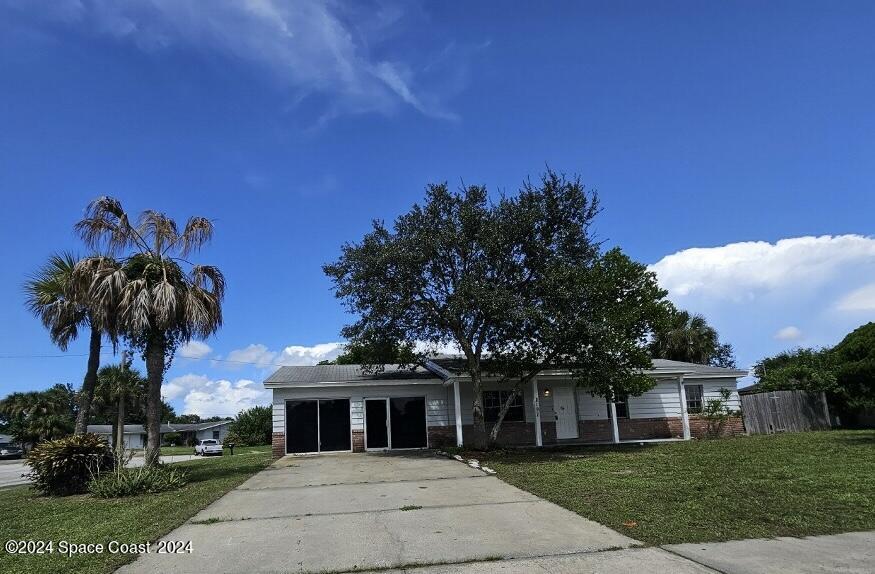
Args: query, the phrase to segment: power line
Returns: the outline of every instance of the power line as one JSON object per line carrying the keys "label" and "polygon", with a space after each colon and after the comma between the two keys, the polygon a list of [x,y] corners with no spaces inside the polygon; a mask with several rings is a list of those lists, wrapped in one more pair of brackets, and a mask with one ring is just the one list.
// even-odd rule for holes
{"label": "power line", "polygon": [[[225,363],[252,365],[262,367],[267,367],[271,366],[278,367],[289,366],[285,364],[281,364],[258,362],[233,360],[205,357],[201,357],[179,354],[174,357],[192,360],[206,360]],[[79,354],[71,353],[66,354],[44,355],[0,355],[0,359],[30,359],[80,357],[86,357],[90,355],[86,353]],[[101,357],[110,357],[115,356],[115,353],[101,353]]]}

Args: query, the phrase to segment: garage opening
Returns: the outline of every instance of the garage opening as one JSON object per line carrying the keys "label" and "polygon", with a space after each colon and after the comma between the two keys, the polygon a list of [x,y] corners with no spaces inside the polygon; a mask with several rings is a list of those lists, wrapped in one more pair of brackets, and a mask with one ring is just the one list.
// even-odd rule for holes
{"label": "garage opening", "polygon": [[349,399],[320,399],[316,400],[286,400],[286,452],[292,454],[340,451],[351,451],[350,403]]}
{"label": "garage opening", "polygon": [[396,449],[427,448],[426,410],[424,397],[394,397],[392,398],[366,399],[365,404],[366,425],[365,443],[366,449]]}

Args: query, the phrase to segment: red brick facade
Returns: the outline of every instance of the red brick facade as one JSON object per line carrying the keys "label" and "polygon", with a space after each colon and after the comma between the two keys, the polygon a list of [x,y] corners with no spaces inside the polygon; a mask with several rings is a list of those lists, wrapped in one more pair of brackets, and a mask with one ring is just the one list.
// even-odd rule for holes
{"label": "red brick facade", "polygon": [[[683,438],[682,419],[677,418],[620,419],[617,423],[621,440],[672,438]],[[503,424],[498,439],[499,444],[511,446],[534,445],[534,423],[510,422]],[[579,421],[579,442],[611,442],[613,438],[611,421],[607,419]],[[428,427],[430,447],[436,448],[456,445],[455,426]],[[690,424],[691,436],[695,438],[704,438],[709,436],[707,419],[694,416],[689,418]],[[741,417],[734,417],[727,420],[720,432],[720,436],[731,436],[745,433]],[[556,429],[554,422],[542,422],[543,444],[557,444]],[[475,432],[472,425],[464,425],[463,437],[469,441]]]}
{"label": "red brick facade", "polygon": [[285,455],[285,433],[278,433],[274,432],[272,435],[272,454],[273,458],[279,458]]}
{"label": "red brick facade", "polygon": [[352,430],[352,448],[353,452],[364,452],[365,448],[364,431],[362,430]]}
{"label": "red brick facade", "polygon": [[[621,440],[672,438],[682,438],[682,420],[677,418],[620,419],[617,423]],[[503,424],[498,437],[498,444],[513,446],[534,445],[534,422],[508,422]],[[592,420],[579,421],[579,437],[576,441],[585,442],[612,442],[612,422],[607,419]],[[427,428],[429,447],[436,448],[455,446],[456,442],[455,426],[431,426]],[[720,436],[731,436],[744,434],[745,430],[741,416],[728,419],[720,430]],[[691,435],[695,438],[709,437],[708,420],[694,416],[689,418]],[[272,452],[274,459],[285,455],[285,438],[283,433],[272,433]],[[556,444],[556,426],[554,422],[542,422],[543,444]],[[354,452],[365,452],[364,430],[352,430],[352,447]],[[463,437],[469,441],[474,435],[474,427],[466,424],[463,428]]]}

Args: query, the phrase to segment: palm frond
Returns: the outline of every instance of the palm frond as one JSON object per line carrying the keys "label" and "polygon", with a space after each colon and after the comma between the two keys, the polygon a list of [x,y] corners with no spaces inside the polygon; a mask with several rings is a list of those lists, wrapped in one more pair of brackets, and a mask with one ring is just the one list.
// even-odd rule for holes
{"label": "palm frond", "polygon": [[127,247],[137,243],[137,234],[130,224],[126,213],[118,200],[107,196],[103,196],[92,201],[86,209],[85,217],[76,224],[74,228],[86,245],[95,250],[100,251],[104,249],[111,254],[117,253]]}
{"label": "palm frond", "polygon": [[187,222],[181,238],[180,254],[184,257],[193,252],[198,250],[212,238],[213,230],[213,225],[211,221],[203,217],[194,216],[190,218]]}
{"label": "palm frond", "polygon": [[191,283],[195,286],[209,292],[220,302],[224,299],[225,289],[225,279],[218,267],[206,265],[194,265],[191,270]]}
{"label": "palm frond", "polygon": [[151,247],[156,255],[162,254],[167,246],[173,245],[179,240],[179,236],[177,226],[174,220],[163,213],[152,210],[145,210],[140,216],[137,228],[139,234],[145,241],[151,239],[152,243]]}
{"label": "palm frond", "polygon": [[150,329],[151,300],[148,282],[145,278],[139,278],[128,282],[123,291],[120,303],[121,319],[126,331],[133,333],[144,333]]}
{"label": "palm frond", "polygon": [[221,326],[223,321],[221,303],[213,294],[193,284],[187,293],[185,311],[185,322],[193,335],[201,338],[205,338],[215,333]]}
{"label": "palm frond", "polygon": [[152,287],[152,309],[156,319],[157,327],[164,329],[171,328],[176,325],[177,314],[184,300],[180,300],[185,296],[179,292],[178,287],[165,280],[158,283]]}

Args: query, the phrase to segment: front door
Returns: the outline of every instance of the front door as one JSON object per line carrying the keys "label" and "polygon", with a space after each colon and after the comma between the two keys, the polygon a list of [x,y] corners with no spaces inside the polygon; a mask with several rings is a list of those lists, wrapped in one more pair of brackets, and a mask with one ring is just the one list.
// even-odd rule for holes
{"label": "front door", "polygon": [[574,396],[574,387],[570,385],[562,385],[556,387],[553,394],[553,406],[556,417],[556,427],[557,439],[568,439],[579,438]]}

